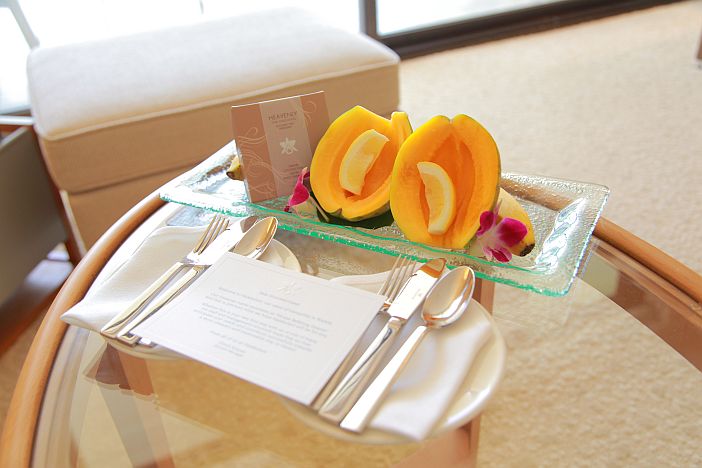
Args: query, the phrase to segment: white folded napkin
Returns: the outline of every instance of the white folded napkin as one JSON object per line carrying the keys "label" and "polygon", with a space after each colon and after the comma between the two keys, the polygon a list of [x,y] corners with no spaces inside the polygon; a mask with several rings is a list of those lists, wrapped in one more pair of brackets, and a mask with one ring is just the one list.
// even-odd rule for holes
{"label": "white folded napkin", "polygon": [[[415,440],[423,440],[432,434],[436,425],[455,400],[476,356],[492,335],[491,324],[481,306],[474,301],[458,321],[447,327],[429,331],[413,355],[369,425],[373,428],[400,434]],[[339,277],[334,280],[377,293],[387,273],[371,275]],[[398,349],[416,326],[423,323],[419,314],[415,314],[402,329],[386,360],[390,359],[394,351]],[[360,353],[383,325],[383,320],[375,320],[360,342],[356,354]]]}
{"label": "white folded napkin", "polygon": [[[93,286],[82,300],[62,315],[61,319],[70,324],[98,332],[114,316],[128,307],[136,297],[174,263],[191,251],[197,240],[204,230],[204,226],[196,227],[180,227],[166,226],[156,230],[146,238],[130,258],[101,283]],[[175,355],[172,351],[156,346],[152,348],[142,347],[144,353]]]}

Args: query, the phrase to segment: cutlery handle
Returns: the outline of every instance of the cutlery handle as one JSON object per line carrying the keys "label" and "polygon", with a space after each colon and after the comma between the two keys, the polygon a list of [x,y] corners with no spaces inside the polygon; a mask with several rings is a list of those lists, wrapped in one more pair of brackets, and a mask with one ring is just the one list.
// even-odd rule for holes
{"label": "cutlery handle", "polygon": [[310,406],[311,409],[318,412],[322,406],[328,399],[332,392],[338,385],[341,380],[348,372],[353,363],[352,359],[356,346],[351,351],[344,359],[339,367],[328,381]]}
{"label": "cutlery handle", "polygon": [[[314,400],[310,406],[310,408],[316,412],[318,412],[322,406],[328,399],[331,393],[338,385],[341,380],[349,371],[354,362],[353,362],[352,358],[356,352],[356,350],[359,346],[358,341],[325,385]],[[381,310],[381,312],[386,312],[389,305],[387,301]]]}
{"label": "cutlery handle", "polygon": [[162,290],[168,283],[185,265],[179,262],[174,264],[155,281],[149,286],[123,311],[114,317],[105,325],[101,329],[101,334],[110,338],[116,338],[121,328],[133,318],[143,307],[147,303]]}
{"label": "cutlery handle", "polygon": [[334,390],[319,411],[320,416],[337,424],[343,419],[362,393],[366,385],[373,376],[383,357],[394,341],[400,328],[404,321],[392,316],[380,332],[344,378]]}
{"label": "cutlery handle", "polygon": [[137,344],[141,337],[131,333],[134,328],[150,317],[162,307],[181,292],[204,268],[199,266],[194,266],[173,285],[157,298],[154,302],[150,304],[133,319],[120,330],[117,334],[117,339],[122,342],[133,346]]}
{"label": "cutlery handle", "polygon": [[344,429],[356,432],[362,432],[365,428],[378,407],[388,393],[400,373],[426,334],[428,328],[422,325],[415,329],[407,340],[384,368],[373,381],[339,425]]}

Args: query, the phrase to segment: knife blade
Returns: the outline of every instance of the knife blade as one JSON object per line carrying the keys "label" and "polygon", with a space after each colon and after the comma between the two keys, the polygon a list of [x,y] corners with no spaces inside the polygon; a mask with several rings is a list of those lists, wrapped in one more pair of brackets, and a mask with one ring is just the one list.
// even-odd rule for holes
{"label": "knife blade", "polygon": [[243,234],[254,225],[258,218],[254,216],[250,216],[237,223],[233,223],[207,246],[204,252],[198,255],[196,261],[186,261],[182,259],[174,264],[155,281],[150,285],[124,310],[115,316],[102,327],[101,334],[110,338],[115,339],[120,330],[134,318],[145,306],[162,292],[165,288],[183,269],[206,262],[211,262],[211,258],[204,258],[207,252],[223,249],[225,245],[234,245]]}
{"label": "knife blade", "polygon": [[[259,221],[252,227],[242,234],[230,235],[225,231],[203,251],[202,264],[193,266],[177,282],[164,292],[123,327],[117,332],[117,340],[126,344],[133,346],[140,342],[141,338],[131,331],[162,308],[167,303],[176,296],[204,271],[221,257],[224,253],[229,251],[241,255],[251,257],[261,255],[271,241],[277,229],[278,223],[276,218],[268,217]],[[221,236],[224,236],[221,242],[217,243]]]}
{"label": "knife blade", "polygon": [[443,258],[431,260],[414,273],[406,283],[388,310],[390,318],[355,364],[330,395],[319,411],[320,416],[335,423],[340,423],[361,395],[370,381],[387,351],[391,346],[402,326],[421,305],[424,299],[444,270],[446,262]]}

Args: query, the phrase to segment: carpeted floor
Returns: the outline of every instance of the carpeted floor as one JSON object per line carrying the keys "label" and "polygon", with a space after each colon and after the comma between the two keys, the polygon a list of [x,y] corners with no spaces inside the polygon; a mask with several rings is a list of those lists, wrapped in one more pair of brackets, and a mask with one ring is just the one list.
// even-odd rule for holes
{"label": "carpeted floor", "polygon": [[[20,371],[29,347],[45,313],[59,288],[72,270],[72,266],[62,255],[60,248],[55,256],[53,251],[49,256],[49,260],[42,261],[28,276],[24,282],[13,295],[0,305],[0,431],[2,429],[7,409]],[[17,337],[14,343],[10,341]]]}
{"label": "carpeted floor", "polygon": [[[402,108],[408,112],[415,128],[435,114],[467,113],[483,123],[493,134],[501,151],[504,170],[597,182],[611,187],[612,194],[604,215],[702,273],[702,250],[696,250],[702,235],[699,202],[702,196],[702,71],[694,59],[702,30],[702,1],[673,4],[546,32],[462,48],[404,61],[401,66]],[[548,314],[554,300],[527,296],[515,290],[501,289],[496,307],[510,350],[506,377],[484,417],[480,449],[481,466],[702,466],[702,449],[698,443],[702,428],[702,376],[634,319],[582,284],[569,296],[570,312],[567,318]],[[34,331],[32,327],[0,360],[0,422],[16,373]],[[508,320],[529,315],[537,308],[546,319],[528,324]]]}
{"label": "carpeted floor", "polygon": [[19,375],[21,367],[33,339],[34,335],[39,327],[45,311],[40,314],[40,316],[22,334],[13,345],[6,350],[0,357],[0,431],[1,431],[17,378]]}
{"label": "carpeted floor", "polygon": [[702,198],[702,73],[695,59],[702,29],[702,2],[694,1],[663,6],[555,30],[462,48],[404,61],[401,67],[401,107],[408,112],[415,128],[433,116],[465,113],[477,119],[493,134],[501,153],[503,170],[595,182],[610,186],[611,196],[604,215],[702,273],[702,250],[695,247],[702,240],[699,203]]}
{"label": "carpeted floor", "polygon": [[[481,44],[404,61],[401,68],[402,108],[408,112],[415,128],[433,115],[465,113],[481,121],[493,135],[500,149],[504,170],[601,183],[612,189],[605,216],[702,273],[702,251],[696,248],[702,238],[699,202],[702,198],[702,70],[694,60],[702,31],[702,2],[694,1],[663,6],[541,33]],[[509,353],[506,375],[483,420],[479,458],[480,466],[702,466],[702,399],[702,375],[643,326],[593,290],[579,284],[566,300],[570,306],[567,318],[556,315],[554,300],[527,296],[509,288],[500,288],[495,312],[508,343]]]}

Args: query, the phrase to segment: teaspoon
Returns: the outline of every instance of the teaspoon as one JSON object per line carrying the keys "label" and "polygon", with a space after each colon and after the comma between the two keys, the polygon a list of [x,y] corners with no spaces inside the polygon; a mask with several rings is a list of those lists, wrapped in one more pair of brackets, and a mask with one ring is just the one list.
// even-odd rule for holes
{"label": "teaspoon", "polygon": [[[164,292],[153,303],[149,305],[117,333],[117,340],[134,347],[142,339],[137,335],[133,334],[132,330],[161,309],[164,305],[175,297],[191,283],[198,275],[204,271],[225,253],[219,249],[209,246],[203,254],[203,264],[194,266],[189,270],[172,286]],[[258,221],[249,229],[243,235],[234,247],[229,250],[230,252],[254,259],[262,255],[270,243],[277,229],[278,223],[276,218],[268,217]]]}
{"label": "teaspoon", "polygon": [[468,308],[475,284],[475,275],[471,268],[463,266],[456,268],[440,279],[427,296],[422,311],[422,317],[424,324],[417,327],[406,341],[367,389],[363,395],[349,412],[339,426],[345,429],[356,432],[363,431],[380,403],[384,399],[400,373],[429,330],[441,328],[450,325],[459,319]]}

